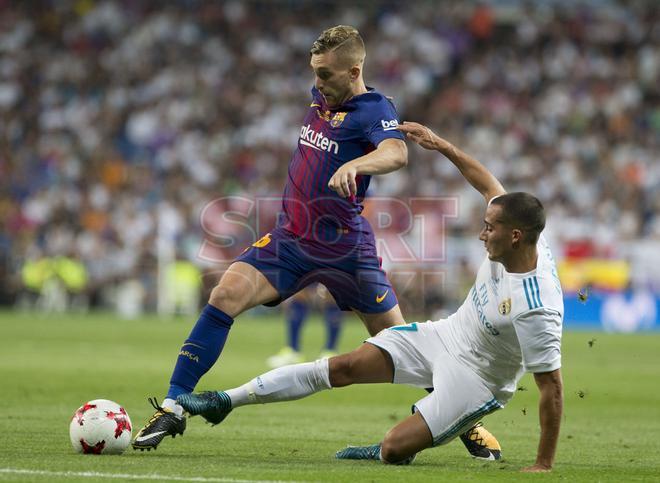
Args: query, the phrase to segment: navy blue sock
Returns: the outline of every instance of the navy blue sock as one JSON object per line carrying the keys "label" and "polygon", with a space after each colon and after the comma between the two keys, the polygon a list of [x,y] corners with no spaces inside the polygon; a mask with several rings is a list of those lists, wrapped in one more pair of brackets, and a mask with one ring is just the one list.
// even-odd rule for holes
{"label": "navy blue sock", "polygon": [[225,344],[233,319],[221,310],[211,305],[207,304],[202,311],[198,320],[187,339],[181,348],[170,382],[167,398],[175,399],[178,395],[192,392],[199,380],[214,364],[218,358]]}
{"label": "navy blue sock", "polygon": [[301,330],[308,312],[308,304],[301,301],[293,300],[287,312],[288,344],[294,351],[299,351],[300,345],[300,338]]}
{"label": "navy blue sock", "polygon": [[336,351],[337,343],[341,328],[342,318],[342,312],[335,304],[328,304],[325,309],[325,318],[327,337],[325,350]]}

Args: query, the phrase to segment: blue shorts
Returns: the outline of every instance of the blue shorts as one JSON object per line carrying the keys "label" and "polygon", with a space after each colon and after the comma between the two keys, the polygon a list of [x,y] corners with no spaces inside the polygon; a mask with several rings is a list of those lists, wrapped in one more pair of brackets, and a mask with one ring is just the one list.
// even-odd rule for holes
{"label": "blue shorts", "polygon": [[368,314],[385,312],[399,304],[391,284],[380,265],[380,261],[374,250],[350,249],[347,254],[338,255],[337,247],[329,247],[325,250],[320,246],[312,244],[281,228],[276,228],[256,242],[242,253],[236,260],[250,264],[263,274],[279,293],[279,299],[264,305],[275,306],[310,284],[318,282],[323,284],[333,296],[341,310],[355,310]]}

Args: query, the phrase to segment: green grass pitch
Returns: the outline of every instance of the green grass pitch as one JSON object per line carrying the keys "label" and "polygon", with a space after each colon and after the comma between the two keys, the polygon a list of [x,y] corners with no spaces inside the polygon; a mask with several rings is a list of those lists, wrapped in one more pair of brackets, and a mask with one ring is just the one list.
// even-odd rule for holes
{"label": "green grass pitch", "polygon": [[[660,336],[568,332],[564,333],[563,364],[565,387],[565,411],[555,470],[550,474],[524,475],[518,469],[533,462],[538,438],[538,394],[532,378],[526,375],[514,399],[506,408],[486,418],[485,423],[501,442],[505,461],[489,464],[472,460],[458,441],[423,452],[410,467],[390,467],[370,461],[335,461],[334,452],[348,444],[377,443],[388,428],[409,414],[410,405],[425,394],[417,389],[391,385],[371,385],[332,390],[295,402],[242,408],[232,413],[223,425],[210,428],[199,418],[190,419],[184,438],[167,438],[156,452],[136,452],[130,449],[122,456],[91,456],[74,454],[68,438],[69,420],[76,408],[89,399],[108,398],[124,404],[132,419],[135,433],[152,413],[146,396],[163,396],[178,348],[188,333],[192,320],[145,317],[136,321],[122,321],[111,315],[41,315],[0,312],[0,481],[23,481],[183,481],[293,480],[300,481],[425,481],[488,480],[641,481],[660,480]],[[199,389],[231,388],[266,370],[265,358],[279,349],[284,338],[282,321],[276,317],[252,317],[245,315],[236,322],[221,360],[199,385]],[[323,335],[322,323],[314,318],[304,330],[305,353],[312,359],[318,353]],[[342,350],[356,348],[367,334],[360,323],[348,319],[342,338]]]}

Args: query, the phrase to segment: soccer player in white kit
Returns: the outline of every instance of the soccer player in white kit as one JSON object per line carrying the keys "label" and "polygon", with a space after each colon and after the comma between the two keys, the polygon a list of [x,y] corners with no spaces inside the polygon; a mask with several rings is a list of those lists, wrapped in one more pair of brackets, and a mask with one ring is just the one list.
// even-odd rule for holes
{"label": "soccer player in white kit", "polygon": [[392,327],[382,331],[353,352],[309,363],[286,366],[264,374],[239,387],[225,391],[181,395],[177,400],[191,415],[200,414],[211,423],[221,422],[231,410],[242,405],[299,399],[324,389],[359,383],[391,382],[435,389],[414,405],[414,413],[389,431],[381,443],[362,447],[349,447],[337,453],[339,459],[375,459],[394,464],[410,463],[418,451],[447,443],[471,427],[486,415],[502,407],[511,399],[524,372],[532,372],[540,392],[539,406],[541,435],[535,464],[522,469],[529,472],[550,471],[554,461],[563,405],[560,346],[563,314],[562,292],[551,251],[541,233],[546,223],[542,204],[532,195],[525,193],[506,193],[497,179],[480,163],[420,124],[405,122],[399,129],[424,148],[438,151],[452,161],[471,185],[483,195],[487,203],[483,228],[479,236],[485,245],[487,257],[479,268],[475,282],[462,306],[447,319]]}

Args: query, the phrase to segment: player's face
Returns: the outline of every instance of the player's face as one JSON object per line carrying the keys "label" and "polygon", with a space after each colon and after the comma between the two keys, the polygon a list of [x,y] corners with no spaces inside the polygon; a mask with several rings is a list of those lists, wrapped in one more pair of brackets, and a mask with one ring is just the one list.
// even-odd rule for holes
{"label": "player's face", "polygon": [[492,204],[488,206],[484,219],[484,226],[479,236],[479,240],[483,241],[488,254],[489,259],[493,261],[503,261],[511,248],[512,238],[511,228],[505,225],[502,221],[502,206]]}
{"label": "player's face", "polygon": [[346,101],[352,96],[351,87],[351,70],[344,62],[343,64],[334,52],[327,52],[320,54],[312,54],[310,63],[315,75],[315,86],[324,96],[327,104],[331,107],[339,106]]}

